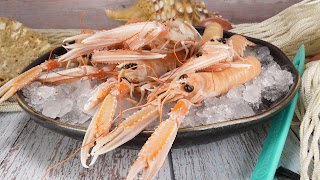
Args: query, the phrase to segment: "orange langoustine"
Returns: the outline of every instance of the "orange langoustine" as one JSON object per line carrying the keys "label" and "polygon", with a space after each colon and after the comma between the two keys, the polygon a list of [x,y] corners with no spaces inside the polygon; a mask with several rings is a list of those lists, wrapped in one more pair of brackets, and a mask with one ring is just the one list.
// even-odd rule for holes
{"label": "orange langoustine", "polygon": [[205,26],[213,22],[217,22],[222,25],[223,29],[228,30],[232,29],[232,26],[228,20],[222,18],[222,16],[215,12],[209,12],[206,8],[204,1],[184,0],[138,0],[136,3],[127,9],[121,10],[106,10],[106,15],[111,18],[117,20],[133,22],[137,21],[160,20],[166,20],[172,18],[174,18],[185,21],[195,26]]}
{"label": "orange langoustine", "polygon": [[[97,87],[96,92],[88,101],[84,107],[86,109],[91,109],[101,103],[101,105],[96,112],[87,130],[81,149],[81,164],[87,168],[93,164],[99,156],[120,146],[133,138],[138,134],[149,124],[162,114],[162,106],[169,102],[176,102],[169,115],[169,119],[160,123],[159,127],[154,132],[140,152],[137,160],[133,165],[127,179],[133,179],[139,171],[143,170],[142,179],[152,179],[160,169],[175,138],[178,129],[192,105],[199,105],[205,98],[222,95],[234,86],[245,83],[259,74],[261,69],[259,61],[254,57],[243,58],[243,52],[246,46],[254,46],[255,44],[238,35],[232,37],[228,39],[223,38],[222,27],[217,23],[213,23],[205,29],[204,35],[200,36],[194,27],[187,22],[172,19],[162,22],[157,21],[132,23],[112,29],[79,35],[65,39],[67,53],[38,65],[10,81],[0,88],[0,102],[4,101],[32,81],[38,81],[48,83],[67,83],[85,78],[98,79],[104,83]],[[132,96],[132,92],[141,92],[146,90],[146,93],[141,93],[140,98],[146,97],[147,103],[139,107],[143,107],[125,119],[115,128],[111,129],[115,120],[114,115],[118,100]],[[56,72],[47,72],[59,67],[67,68]],[[75,63],[78,67],[69,68],[68,63]],[[184,57],[181,62],[178,56]],[[75,43],[69,44],[73,39]],[[218,71],[214,69],[223,69]]]}

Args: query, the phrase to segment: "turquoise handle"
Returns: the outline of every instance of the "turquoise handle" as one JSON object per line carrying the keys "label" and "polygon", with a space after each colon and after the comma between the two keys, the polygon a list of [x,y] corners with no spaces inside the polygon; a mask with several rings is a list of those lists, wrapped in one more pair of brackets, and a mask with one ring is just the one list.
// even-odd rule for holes
{"label": "turquoise handle", "polygon": [[[251,177],[251,180],[273,180],[282,152],[288,133],[290,126],[294,113],[299,95],[298,91],[291,102],[282,110],[274,116],[269,132],[264,144],[263,148]],[[303,44],[299,49],[294,59],[293,63],[298,70],[301,76],[303,72],[304,68],[305,58],[305,49]]]}

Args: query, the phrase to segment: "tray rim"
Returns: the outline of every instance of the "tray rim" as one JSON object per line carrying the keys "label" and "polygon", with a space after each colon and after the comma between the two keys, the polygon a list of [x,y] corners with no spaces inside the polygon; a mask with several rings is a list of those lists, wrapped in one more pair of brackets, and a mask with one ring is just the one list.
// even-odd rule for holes
{"label": "tray rim", "polygon": [[[202,131],[208,130],[216,128],[222,128],[234,125],[246,123],[253,124],[260,124],[264,119],[268,119],[274,115],[286,106],[292,99],[300,87],[301,81],[299,74],[296,78],[296,83],[293,84],[289,91],[292,93],[288,95],[290,96],[285,96],[283,99],[276,103],[276,105],[269,110],[266,111],[253,116],[241,118],[205,125],[201,125],[193,127],[179,128],[178,133],[184,133]],[[74,136],[81,136],[83,137],[86,131],[86,128],[79,126],[61,122],[43,115],[37,112],[27,104],[24,100],[23,95],[21,90],[17,92],[17,100],[19,104],[28,114],[32,116],[34,121],[45,127],[50,129],[72,137],[72,138],[81,139]],[[247,38],[256,42],[264,44],[268,44],[271,52],[270,46],[274,50],[276,50],[286,58],[286,61],[289,61],[293,67],[295,66],[292,63],[284,53],[278,48],[270,43],[262,40],[249,37],[245,36]],[[150,136],[153,131],[149,130],[144,130],[137,136]],[[30,68],[30,66],[40,59],[46,55],[46,54],[33,61],[28,67],[25,68],[23,72]],[[224,32],[224,34],[232,35],[237,33],[228,32]],[[197,27],[196,26],[197,30],[203,31],[204,27]],[[51,125],[45,124],[49,122],[52,123]],[[293,71],[297,71],[295,67]],[[37,119],[41,118],[42,120]]]}

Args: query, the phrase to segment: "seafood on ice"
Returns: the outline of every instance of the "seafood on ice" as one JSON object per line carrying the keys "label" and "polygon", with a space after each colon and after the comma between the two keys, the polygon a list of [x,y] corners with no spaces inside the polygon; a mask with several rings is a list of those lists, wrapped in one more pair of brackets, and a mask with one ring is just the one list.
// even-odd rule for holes
{"label": "seafood on ice", "polygon": [[[83,107],[88,110],[100,105],[92,119],[86,133],[81,150],[81,164],[87,168],[94,164],[99,155],[106,153],[120,146],[133,138],[158,117],[162,117],[162,109],[164,105],[171,102],[175,104],[171,111],[167,120],[163,120],[142,148],[128,175],[127,179],[133,179],[139,172],[143,170],[142,179],[152,179],[160,169],[171,147],[181,123],[187,115],[191,106],[199,106],[205,98],[219,96],[225,93],[233,87],[247,82],[260,74],[262,66],[255,56],[243,57],[243,52],[247,46],[255,46],[243,36],[235,35],[228,39],[223,38],[223,27],[217,23],[213,23],[207,26],[202,37],[192,25],[186,22],[171,19],[160,23],[156,21],[132,23],[114,29],[85,33],[65,39],[63,46],[69,51],[64,55],[50,59],[15,78],[0,88],[1,103],[32,81],[39,81],[45,83],[68,83],[85,78],[98,80],[101,82],[93,95]],[[116,107],[120,99],[127,99],[136,104],[137,111],[123,121],[116,127],[112,129],[112,125],[121,114],[115,114]],[[60,71],[51,71],[58,68]]]}

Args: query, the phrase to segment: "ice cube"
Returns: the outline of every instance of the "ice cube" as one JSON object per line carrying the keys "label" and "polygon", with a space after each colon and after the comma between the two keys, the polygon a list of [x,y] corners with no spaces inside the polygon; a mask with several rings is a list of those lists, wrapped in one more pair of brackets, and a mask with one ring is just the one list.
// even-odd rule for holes
{"label": "ice cube", "polygon": [[270,55],[270,51],[268,47],[264,46],[262,46],[258,47],[255,51],[256,51],[258,55]]}
{"label": "ice cube", "polygon": [[234,104],[233,109],[234,107],[234,112],[230,118],[230,119],[234,119],[238,118],[247,117],[251,116],[255,114],[251,106],[247,103],[243,101],[244,102],[239,102],[238,104]]}
{"label": "ice cube", "polygon": [[42,111],[42,114],[48,117],[52,118],[56,118],[60,112],[61,110],[61,102],[60,104],[59,100],[52,100],[54,101],[49,101],[45,103]]}
{"label": "ice cube", "polygon": [[42,104],[46,102],[45,99],[44,99],[39,96],[31,96],[30,100],[31,98],[31,103],[34,104]]}
{"label": "ice cube", "polygon": [[73,101],[70,99],[60,99],[56,101],[60,101],[61,107],[61,109],[58,115],[57,116],[57,117],[61,117],[68,113],[69,112],[73,109]]}
{"label": "ice cube", "polygon": [[243,85],[239,85],[235,87],[230,90],[229,91],[226,96],[229,98],[236,98],[234,99],[242,98],[243,94],[244,89],[245,91],[245,86]]}
{"label": "ice cube", "polygon": [[245,92],[244,90],[243,97],[244,101],[254,104],[259,103],[261,99],[261,87],[257,85],[253,84],[251,85],[247,85],[245,88]]}
{"label": "ice cube", "polygon": [[207,106],[212,106],[216,104],[217,103],[219,103],[219,99],[216,97],[208,97],[210,98],[206,98],[204,101],[204,104]]}
{"label": "ice cube", "polygon": [[37,88],[39,88],[42,84],[39,82],[32,82],[29,86],[29,87],[31,91],[34,90],[32,91],[37,90]]}
{"label": "ice cube", "polygon": [[264,58],[270,54],[270,49],[269,51],[268,47],[262,46],[261,47],[257,47],[255,51],[256,53],[256,58],[259,59],[262,63],[264,60]]}
{"label": "ice cube", "polygon": [[270,64],[273,64],[274,62],[274,60],[272,56],[271,55],[267,55],[261,59],[260,60],[260,61],[262,65],[262,66],[266,66]]}
{"label": "ice cube", "polygon": [[56,89],[53,87],[46,86],[42,86],[40,87],[39,87],[37,91],[37,95],[45,99],[46,99],[55,94],[56,93]]}
{"label": "ice cube", "polygon": [[206,122],[206,118],[201,117],[200,118],[197,114],[199,110],[197,107],[192,106],[189,111],[189,112],[185,118],[182,122],[181,127],[192,127],[203,124],[207,124],[204,122]]}
{"label": "ice cube", "polygon": [[73,109],[64,115],[65,116],[60,117],[60,121],[65,122],[72,124],[76,124],[76,123],[82,114],[82,113],[78,108],[74,107]]}

